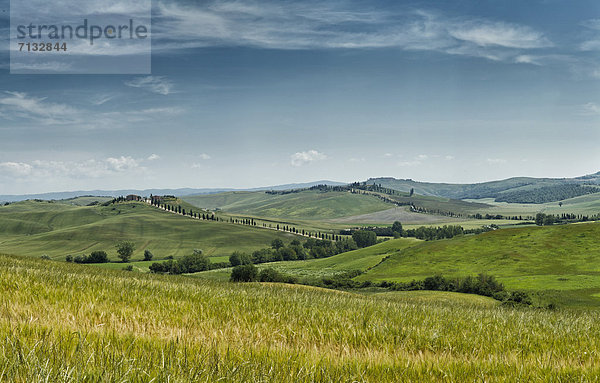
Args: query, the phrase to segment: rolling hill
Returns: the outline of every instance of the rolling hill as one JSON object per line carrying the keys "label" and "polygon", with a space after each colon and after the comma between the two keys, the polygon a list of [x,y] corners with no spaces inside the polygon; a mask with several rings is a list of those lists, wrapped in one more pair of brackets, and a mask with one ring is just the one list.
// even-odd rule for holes
{"label": "rolling hill", "polygon": [[[427,196],[433,196],[456,199],[471,199],[496,198],[500,196],[504,193],[529,192],[536,189],[545,188],[544,193],[548,195],[548,188],[567,185],[600,185],[600,172],[590,175],[573,178],[543,178],[517,177],[503,180],[472,184],[460,184],[438,183],[420,182],[409,179],[381,178],[371,178],[366,181],[367,184],[376,184],[388,188],[400,191],[408,192],[413,188],[415,193]],[[564,199],[559,197],[557,200]]]}
{"label": "rolling hill", "polygon": [[[540,293],[543,299],[550,299],[566,305],[587,305],[600,306],[600,227],[600,223],[587,223],[545,227],[531,227],[503,229],[474,236],[466,236],[445,240],[426,242],[408,248],[390,249],[388,258],[356,279],[360,280],[409,282],[414,279],[419,280],[438,274],[448,277],[475,275],[485,273],[496,277],[510,289],[521,289]],[[355,256],[369,257],[372,250],[368,248],[359,251]]]}
{"label": "rolling hill", "polygon": [[390,209],[394,206],[385,202],[376,197],[349,193],[350,192],[325,192],[306,190],[295,193],[283,194],[270,194],[263,192],[232,192],[209,195],[188,196],[181,199],[199,208],[214,209],[219,209],[232,214],[247,215],[270,218],[318,220],[331,219],[369,213]]}
{"label": "rolling hill", "polygon": [[0,207],[0,251],[10,254],[40,257],[43,253],[57,259],[64,259],[68,255],[76,255],[97,250],[106,250],[114,260],[116,254],[115,243],[122,240],[129,240],[135,242],[137,246],[133,259],[141,259],[145,249],[150,249],[159,260],[168,256],[179,257],[190,253],[195,249],[202,249],[209,257],[228,257],[234,250],[251,251],[268,246],[273,239],[278,238],[289,240],[292,236],[281,232],[219,222],[207,222],[194,220],[162,211],[142,203],[128,203],[105,206],[80,207],[56,202],[45,202],[27,201]]}

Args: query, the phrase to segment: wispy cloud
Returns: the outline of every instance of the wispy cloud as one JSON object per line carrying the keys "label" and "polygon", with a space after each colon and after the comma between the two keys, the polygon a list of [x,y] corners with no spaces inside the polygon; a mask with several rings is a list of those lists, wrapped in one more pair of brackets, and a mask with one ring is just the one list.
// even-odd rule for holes
{"label": "wispy cloud", "polygon": [[525,50],[552,47],[553,43],[542,33],[529,26],[479,18],[452,18],[441,13],[416,9],[375,10],[371,7],[357,8],[345,0],[327,3],[310,1],[292,3],[243,1],[228,2],[217,0],[196,4],[159,1],[156,8],[154,33],[157,49],[215,46],[245,46],[275,49],[354,49],[395,47],[408,50],[432,50],[452,54],[482,57],[494,60],[528,63],[514,59]]}
{"label": "wispy cloud", "polygon": [[493,165],[497,165],[506,164],[507,162],[507,160],[506,159],[498,158],[489,158],[485,161],[489,164]]}
{"label": "wispy cloud", "polygon": [[150,155],[147,159],[149,161],[155,161],[160,159],[161,158],[160,156],[156,154],[154,154]]}
{"label": "wispy cloud", "polygon": [[173,84],[169,80],[164,77],[158,76],[149,76],[145,77],[139,77],[125,83],[128,87],[140,88],[157,94],[166,95],[173,93]]}
{"label": "wispy cloud", "polygon": [[129,156],[122,156],[118,157],[109,157],[101,160],[91,159],[76,162],[71,161],[36,160],[29,162],[0,162],[0,177],[29,178],[61,177],[72,178],[93,178],[104,177],[112,175],[120,174],[145,172],[147,169],[142,165],[142,161]]}
{"label": "wispy cloud", "polygon": [[47,98],[32,97],[25,93],[17,92],[11,92],[7,91],[0,95],[0,110],[5,117],[9,115],[15,118],[24,118],[34,120],[40,123],[47,124],[73,123],[80,120],[80,114],[78,110],[70,106],[64,104],[48,102]]}
{"label": "wispy cloud", "polygon": [[592,102],[590,102],[583,105],[582,104],[581,110],[581,114],[586,115],[600,115],[600,105],[597,104]]}
{"label": "wispy cloud", "polygon": [[[151,119],[181,114],[185,111],[182,107],[163,107],[139,109],[129,109],[122,111],[111,111],[105,112],[99,111],[94,108],[90,109],[82,107],[77,107],[52,101],[47,97],[37,97],[27,93],[6,91],[0,94],[0,119],[15,122],[23,121],[33,123],[31,126],[58,126],[71,129],[75,128],[88,130],[95,129],[113,129],[121,127],[129,128],[131,124],[145,122]],[[98,106],[110,100],[114,96],[103,96],[91,101],[92,105]]]}
{"label": "wispy cloud", "polygon": [[311,150],[307,151],[294,153],[291,157],[291,165],[297,167],[301,166],[318,161],[327,159],[327,155],[324,154],[315,150]]}

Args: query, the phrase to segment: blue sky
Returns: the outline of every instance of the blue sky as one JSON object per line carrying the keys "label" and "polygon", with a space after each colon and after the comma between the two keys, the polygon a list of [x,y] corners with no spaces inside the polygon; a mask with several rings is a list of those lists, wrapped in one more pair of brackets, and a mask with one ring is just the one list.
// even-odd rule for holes
{"label": "blue sky", "polygon": [[0,0],[0,24],[4,47],[0,63],[0,194],[31,193],[63,190],[168,187],[250,187],[325,179],[351,182],[379,176],[446,182],[476,182],[516,176],[576,176],[600,170],[598,144],[600,140],[600,4],[596,1],[280,1],[154,1],[152,75],[10,75],[8,53],[8,1]]}

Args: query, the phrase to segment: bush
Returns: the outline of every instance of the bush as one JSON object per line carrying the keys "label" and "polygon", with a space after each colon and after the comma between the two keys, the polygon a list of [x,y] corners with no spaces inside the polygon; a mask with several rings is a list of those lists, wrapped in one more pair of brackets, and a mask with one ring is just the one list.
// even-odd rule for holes
{"label": "bush", "polygon": [[258,276],[258,280],[261,282],[284,282],[285,278],[283,274],[276,270],[271,268],[266,268],[261,271]]}
{"label": "bush", "polygon": [[125,271],[131,271],[129,272],[133,271],[133,265],[129,265],[125,267],[122,269]]}
{"label": "bush", "polygon": [[46,254],[42,255],[40,258],[43,260],[51,260],[50,256],[49,256]]}
{"label": "bush", "polygon": [[177,262],[181,268],[181,273],[192,273],[209,270],[210,260],[200,252],[194,251],[194,254],[185,256]]}
{"label": "bush", "polygon": [[87,262],[85,263],[107,263],[108,261],[108,256],[106,252],[104,251],[93,251],[87,258]]}
{"label": "bush", "polygon": [[242,265],[234,267],[231,274],[230,281],[235,282],[254,282],[258,280],[258,270],[252,263],[247,265]]}
{"label": "bush", "polygon": [[73,262],[73,256],[71,255],[67,255],[66,258],[66,262],[70,262],[69,263]]}

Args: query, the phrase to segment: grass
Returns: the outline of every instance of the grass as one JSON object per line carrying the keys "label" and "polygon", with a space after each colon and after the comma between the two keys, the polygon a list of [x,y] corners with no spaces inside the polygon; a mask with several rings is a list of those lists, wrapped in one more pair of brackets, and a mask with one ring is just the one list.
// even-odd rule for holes
{"label": "grass", "polygon": [[183,200],[193,205],[201,208],[214,209],[218,208],[230,214],[246,215],[267,218],[274,218],[290,220],[325,220],[375,212],[388,209],[392,206],[375,197],[344,192],[333,192],[303,191],[303,192],[280,195],[273,195],[262,192],[232,192],[209,195],[204,195],[184,197]]}
{"label": "grass", "polygon": [[106,250],[112,260],[116,260],[115,243],[122,240],[130,240],[137,244],[137,248],[132,260],[141,260],[145,249],[150,249],[158,260],[168,256],[179,257],[190,253],[197,248],[202,249],[209,257],[215,257],[215,261],[222,260],[236,250],[251,251],[267,247],[273,239],[280,238],[287,242],[291,241],[295,236],[274,231],[220,222],[203,222],[165,212],[142,203],[128,203],[105,207],[100,206],[88,207],[69,206],[61,203],[37,202],[29,201],[0,208],[0,251],[12,254],[39,257],[45,253],[55,259],[64,259],[68,255],[88,254],[95,250]]}
{"label": "grass", "polygon": [[[597,256],[600,252],[600,223],[588,223],[546,227],[532,227],[504,229],[475,236],[465,236],[447,240],[427,242],[399,251],[389,250],[389,258],[359,277],[358,280],[386,281],[399,281],[406,282],[415,279],[420,280],[438,273],[447,277],[474,275],[482,272],[495,276],[509,289],[522,289],[538,293],[545,300],[551,300],[563,305],[574,306],[600,306],[600,260]],[[366,255],[370,249],[363,249]],[[579,299],[573,300],[574,295]]]}
{"label": "grass", "polygon": [[2,288],[0,319],[0,380],[15,382],[48,381],[91,381],[182,382],[186,381],[259,382],[324,382],[355,381],[359,382],[438,381],[594,381],[600,373],[600,313],[505,308],[458,295],[411,293],[378,294],[367,296],[306,287],[271,284],[234,284],[203,281],[190,278],[137,274],[41,260],[0,256],[0,284]]}

